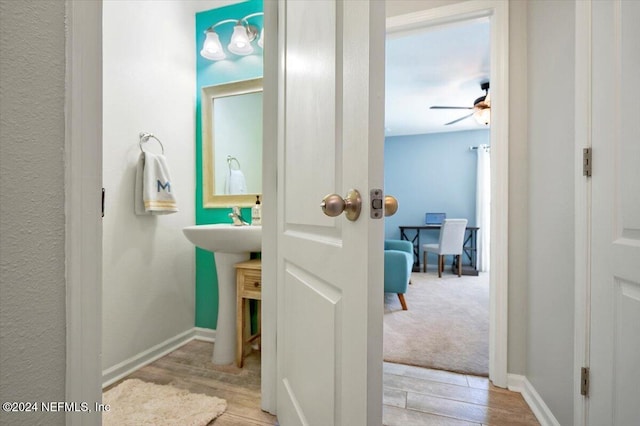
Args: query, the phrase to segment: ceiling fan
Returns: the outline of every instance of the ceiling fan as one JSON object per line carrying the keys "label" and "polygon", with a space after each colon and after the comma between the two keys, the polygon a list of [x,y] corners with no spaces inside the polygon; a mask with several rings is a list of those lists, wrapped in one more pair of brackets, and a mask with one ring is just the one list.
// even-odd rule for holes
{"label": "ceiling fan", "polygon": [[431,106],[430,109],[461,109],[474,110],[469,114],[444,124],[449,125],[459,122],[472,116],[481,124],[489,125],[490,121],[490,104],[491,104],[489,91],[490,83],[487,81],[480,84],[481,90],[485,90],[485,95],[480,97],[475,100],[472,107],[444,106]]}

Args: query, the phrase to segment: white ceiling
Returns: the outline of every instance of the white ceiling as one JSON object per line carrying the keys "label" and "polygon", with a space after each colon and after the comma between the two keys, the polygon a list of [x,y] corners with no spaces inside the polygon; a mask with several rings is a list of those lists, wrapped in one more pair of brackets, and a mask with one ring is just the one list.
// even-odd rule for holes
{"label": "white ceiling", "polygon": [[472,107],[474,100],[485,94],[480,88],[480,82],[489,80],[490,72],[490,30],[488,18],[480,19],[426,29],[409,33],[388,35],[386,42],[386,88],[385,135],[392,136],[454,131],[487,128],[477,123],[472,116],[449,126],[443,125],[472,112],[467,110],[432,110],[428,107],[435,105]]}

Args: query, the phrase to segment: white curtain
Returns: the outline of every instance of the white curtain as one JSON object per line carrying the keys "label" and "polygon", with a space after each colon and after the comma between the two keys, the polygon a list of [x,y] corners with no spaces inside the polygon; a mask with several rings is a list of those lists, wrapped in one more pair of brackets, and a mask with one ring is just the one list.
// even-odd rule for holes
{"label": "white curtain", "polygon": [[491,195],[490,185],[491,181],[490,176],[490,147],[487,145],[480,145],[477,150],[477,179],[476,202],[476,224],[479,228],[477,235],[477,269],[482,272],[489,271],[490,255],[490,193]]}

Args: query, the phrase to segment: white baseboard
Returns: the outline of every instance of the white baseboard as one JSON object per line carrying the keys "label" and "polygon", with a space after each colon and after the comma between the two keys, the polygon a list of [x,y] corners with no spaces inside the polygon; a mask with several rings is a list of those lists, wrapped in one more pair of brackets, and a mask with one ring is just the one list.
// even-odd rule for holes
{"label": "white baseboard", "polygon": [[192,328],[171,338],[157,345],[103,371],[102,376],[102,387],[104,388],[126,376],[158,359],[194,339],[196,332],[195,328]]}
{"label": "white baseboard", "polygon": [[209,342],[214,342],[215,340],[216,330],[206,328],[196,327],[194,329],[194,339]]}
{"label": "white baseboard", "polygon": [[560,424],[542,398],[525,376],[512,374],[508,374],[508,388],[509,390],[521,393],[523,397],[542,426],[561,426]]}
{"label": "white baseboard", "polygon": [[102,376],[102,387],[104,388],[141,368],[166,355],[194,339],[204,341],[211,342],[215,342],[215,330],[206,328],[194,327],[167,340],[122,362],[103,371]]}

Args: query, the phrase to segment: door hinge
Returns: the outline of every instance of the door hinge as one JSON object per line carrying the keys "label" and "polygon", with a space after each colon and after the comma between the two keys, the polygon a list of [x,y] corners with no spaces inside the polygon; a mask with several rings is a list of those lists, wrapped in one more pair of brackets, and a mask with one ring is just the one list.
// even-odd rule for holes
{"label": "door hinge", "polygon": [[590,148],[584,148],[583,151],[583,176],[590,177],[591,177],[592,173],[592,149]]}
{"label": "door hinge", "polygon": [[105,188],[102,188],[101,206],[101,210],[102,216],[100,217],[104,218],[105,210]]}
{"label": "door hinge", "polygon": [[582,367],[581,370],[581,376],[580,391],[581,395],[586,396],[590,395],[589,394],[589,368],[587,367]]}

